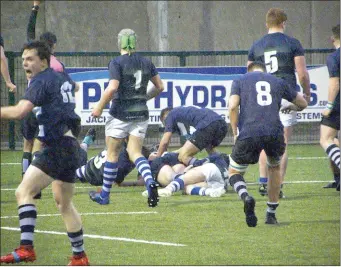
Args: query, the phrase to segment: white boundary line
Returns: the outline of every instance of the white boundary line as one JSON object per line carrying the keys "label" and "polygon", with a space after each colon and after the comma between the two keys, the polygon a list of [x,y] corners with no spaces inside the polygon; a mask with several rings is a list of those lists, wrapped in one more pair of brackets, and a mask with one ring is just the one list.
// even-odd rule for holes
{"label": "white boundary line", "polygon": [[[141,243],[158,245],[169,246],[179,246],[183,247],[188,245],[173,243],[165,242],[151,241],[135,239],[126,238],[118,237],[105,236],[97,235],[84,234],[83,236],[89,238],[96,239],[109,240],[113,240],[129,242]],[[34,233],[39,233],[57,235],[66,235],[66,233],[65,232],[47,231],[37,230],[35,229]],[[20,228],[6,227],[2,227],[0,228],[4,230],[15,231],[21,231]]]}
{"label": "white boundary line", "polygon": [[[287,159],[292,160],[315,160],[324,159],[328,159],[328,157],[290,157]],[[12,165],[19,165],[22,163],[1,163],[1,166]]]}
{"label": "white boundary line", "polygon": [[[80,213],[81,216],[94,215],[125,215],[142,214],[157,214],[157,212],[156,211],[152,212],[146,212],[142,211],[140,212],[106,212],[88,213]],[[60,214],[39,214],[36,216],[41,217],[47,217],[60,216]],[[2,216],[0,217],[1,219],[12,218],[18,218],[18,215],[14,215],[12,216]]]}

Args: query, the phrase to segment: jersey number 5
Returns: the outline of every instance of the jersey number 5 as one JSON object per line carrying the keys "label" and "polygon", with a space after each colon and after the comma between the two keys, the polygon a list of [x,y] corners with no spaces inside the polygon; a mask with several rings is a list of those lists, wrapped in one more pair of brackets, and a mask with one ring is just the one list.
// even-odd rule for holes
{"label": "jersey number 5", "polygon": [[271,91],[271,87],[269,83],[265,81],[259,81],[256,83],[257,99],[257,103],[262,106],[267,106],[271,104],[272,102],[272,97],[270,93]]}
{"label": "jersey number 5", "polygon": [[276,56],[277,52],[278,51],[272,50],[274,51],[270,51],[264,52],[264,59],[266,66],[267,73],[276,73],[274,72],[278,71],[278,60]]}

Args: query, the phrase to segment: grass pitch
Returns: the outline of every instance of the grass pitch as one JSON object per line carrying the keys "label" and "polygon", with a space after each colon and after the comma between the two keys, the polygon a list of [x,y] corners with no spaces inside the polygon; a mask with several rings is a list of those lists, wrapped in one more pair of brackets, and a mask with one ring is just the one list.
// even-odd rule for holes
{"label": "grass pitch", "polygon": [[[180,192],[169,198],[161,198],[157,208],[148,208],[146,199],[142,197],[143,187],[121,188],[113,187],[110,205],[101,206],[91,201],[88,196],[88,191],[96,188],[86,184],[76,183],[75,206],[82,215],[85,237],[85,246],[91,265],[336,265],[340,266],[340,194],[333,189],[325,189],[321,187],[333,179],[324,151],[317,145],[291,145],[289,149],[289,162],[284,191],[286,198],[281,200],[277,212],[278,226],[264,225],[267,198],[258,195],[258,186],[254,184],[258,177],[258,165],[250,166],[245,177],[249,192],[256,200],[256,213],[258,217],[258,224],[256,228],[247,228],[242,202],[231,188],[222,198],[215,198],[195,196],[184,196]],[[42,199],[37,201],[38,214],[35,238],[35,247],[38,259],[33,263],[18,265],[66,265],[71,254],[71,249],[62,220],[54,203],[50,187],[44,190]],[[14,192],[21,179],[21,151],[1,151],[1,254],[9,253],[18,246],[20,236],[16,202]],[[231,153],[231,147],[220,147],[222,152]],[[126,179],[131,180],[136,179],[136,170]],[[98,150],[89,150],[89,157],[98,153]]]}

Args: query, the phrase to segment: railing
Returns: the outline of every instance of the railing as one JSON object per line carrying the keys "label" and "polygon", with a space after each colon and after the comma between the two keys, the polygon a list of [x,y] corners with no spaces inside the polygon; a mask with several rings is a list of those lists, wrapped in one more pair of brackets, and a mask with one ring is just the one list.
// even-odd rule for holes
{"label": "railing", "polygon": [[[183,51],[161,52],[148,52],[144,51],[140,52],[142,55],[151,59],[157,67],[174,67],[197,66],[246,66],[248,51],[244,50],[239,51]],[[110,60],[114,57],[120,54],[117,52],[58,52],[54,54],[64,63],[67,68],[76,67],[107,67]],[[24,91],[27,86],[26,78],[21,65],[21,52],[6,52],[9,66],[9,70],[12,80],[17,85],[18,91],[16,94],[8,93],[3,80],[1,83],[1,106],[8,105],[12,105],[24,95]],[[20,129],[20,122],[8,121],[1,121],[1,148],[18,149],[22,148],[22,137]],[[318,142],[319,134],[318,127],[320,123],[302,123],[297,127],[297,131],[292,142],[297,143],[313,143]],[[307,49],[305,55],[307,65],[325,65],[327,54],[333,52],[333,49]],[[146,143],[158,143],[160,134],[154,125],[148,129]],[[104,146],[104,131],[99,129],[98,139],[95,144],[98,146]],[[222,144],[231,144],[233,139],[230,132]],[[179,138],[174,138],[172,145],[179,145]],[[85,133],[89,127],[83,127],[82,133]],[[100,126],[95,127],[100,128]]]}

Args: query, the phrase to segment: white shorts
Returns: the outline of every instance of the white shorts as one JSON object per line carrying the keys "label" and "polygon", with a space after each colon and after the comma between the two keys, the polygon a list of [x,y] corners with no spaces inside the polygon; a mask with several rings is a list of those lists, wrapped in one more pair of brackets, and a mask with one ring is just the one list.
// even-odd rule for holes
{"label": "white shorts", "polygon": [[208,185],[208,188],[215,188],[224,187],[224,181],[220,171],[216,165],[212,163],[207,163],[203,165],[202,166],[201,170],[205,176],[206,181]]}
{"label": "white shorts", "polygon": [[[287,114],[283,114],[282,112],[279,113],[280,117],[280,119],[284,127],[287,127],[292,126],[297,124],[297,120],[296,118],[297,112],[295,111],[291,111],[291,112]],[[290,102],[285,99],[282,99],[281,103],[281,107],[286,106],[290,103]]]}
{"label": "white shorts", "polygon": [[148,120],[141,122],[125,122],[115,118],[110,115],[108,115],[105,127],[105,136],[108,136],[116,138],[125,138],[129,136],[127,135],[131,135],[144,139],[146,134],[147,129],[149,120]]}

